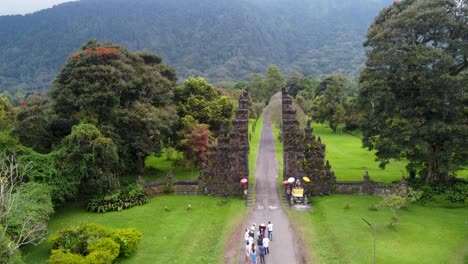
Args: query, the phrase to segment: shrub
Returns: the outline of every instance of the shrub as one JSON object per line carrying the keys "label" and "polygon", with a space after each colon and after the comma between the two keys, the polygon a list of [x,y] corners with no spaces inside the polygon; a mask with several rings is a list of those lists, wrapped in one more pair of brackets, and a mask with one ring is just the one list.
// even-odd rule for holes
{"label": "shrub", "polygon": [[409,183],[412,187],[421,191],[422,191],[422,196],[420,200],[421,204],[429,206],[433,206],[453,208],[462,207],[468,207],[468,181],[464,179],[459,178],[455,178],[446,182],[428,183],[422,180],[416,179],[412,179]]}
{"label": "shrub", "polygon": [[120,246],[120,252],[119,256],[122,257],[127,257],[135,251],[136,251],[138,245],[141,239],[142,235],[140,232],[139,232],[134,228],[128,228],[126,229],[120,229],[113,231],[111,235],[114,241],[116,241]]}
{"label": "shrub", "polygon": [[71,253],[69,252],[65,252],[56,249],[51,251],[51,255],[49,261],[53,264],[81,264],[85,263],[84,257],[80,255]]}
{"label": "shrub", "polygon": [[55,264],[105,264],[112,263],[118,257],[127,257],[136,250],[141,238],[142,234],[133,228],[121,229],[112,230],[100,225],[94,224],[81,224],[77,226],[67,227],[55,233],[49,240],[53,244],[50,259],[50,263]]}
{"label": "shrub", "polygon": [[148,198],[142,187],[137,184],[133,184],[121,189],[117,189],[105,195],[98,196],[94,198],[88,203],[87,210],[94,212],[98,212],[119,211],[130,208],[135,206],[144,204],[148,202]]}

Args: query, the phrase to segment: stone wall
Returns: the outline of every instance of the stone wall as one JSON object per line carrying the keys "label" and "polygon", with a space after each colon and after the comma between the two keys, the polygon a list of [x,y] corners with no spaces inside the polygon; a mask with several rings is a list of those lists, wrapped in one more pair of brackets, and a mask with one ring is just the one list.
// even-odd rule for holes
{"label": "stone wall", "polygon": [[389,193],[394,193],[398,190],[406,189],[407,187],[406,183],[407,182],[403,181],[398,184],[388,186],[380,182],[376,182],[370,181],[371,182],[363,181],[337,181],[336,186],[335,193],[344,194],[361,194],[376,195],[383,196]]}
{"label": "stone wall", "polygon": [[241,178],[248,178],[248,164],[249,142],[248,132],[249,100],[248,94],[245,92],[239,97],[239,106],[236,112],[236,118],[232,121],[230,130],[227,125],[223,125],[217,140],[217,144],[210,149],[210,155],[207,162],[204,166],[200,177],[199,186],[199,191],[205,194],[221,196],[243,196],[243,187],[240,183]]}
{"label": "stone wall", "polygon": [[[173,181],[172,185],[174,189],[173,193],[178,194],[198,194],[199,192],[198,188],[199,182],[197,181]],[[164,187],[167,183],[167,181],[161,181],[157,182],[153,182],[145,184],[142,186],[146,193],[149,197],[153,197],[159,195],[164,194]]]}

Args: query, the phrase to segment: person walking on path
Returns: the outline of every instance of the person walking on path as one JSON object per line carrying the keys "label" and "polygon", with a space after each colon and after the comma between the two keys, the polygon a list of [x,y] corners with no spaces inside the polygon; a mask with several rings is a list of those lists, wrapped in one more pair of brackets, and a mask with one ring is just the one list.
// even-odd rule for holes
{"label": "person walking on path", "polygon": [[268,237],[264,237],[262,243],[263,241],[263,245],[265,248],[266,254],[267,254],[271,253],[269,251],[269,243],[270,241]]}
{"label": "person walking on path", "polygon": [[268,227],[268,237],[270,241],[274,241],[272,239],[273,225],[270,220],[268,223],[267,229]]}
{"label": "person walking on path", "polygon": [[258,247],[260,256],[260,262],[261,264],[265,264],[265,259],[266,251],[264,246],[262,245]]}

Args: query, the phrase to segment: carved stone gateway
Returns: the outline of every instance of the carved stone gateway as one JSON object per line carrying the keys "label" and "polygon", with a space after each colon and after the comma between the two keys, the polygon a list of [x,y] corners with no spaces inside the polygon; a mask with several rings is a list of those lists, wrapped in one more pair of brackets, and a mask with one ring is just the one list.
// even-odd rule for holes
{"label": "carved stone gateway", "polygon": [[310,183],[304,184],[309,194],[318,195],[330,194],[334,191],[336,183],[336,178],[328,161],[325,161],[325,145],[321,143],[320,138],[316,139],[312,132],[314,131],[310,126],[310,119],[307,123],[304,135],[299,128],[299,123],[296,118],[296,111],[292,106],[292,99],[283,87],[282,94],[282,128],[284,169],[283,175],[284,179],[288,179],[292,177],[301,180],[305,175],[310,179]]}
{"label": "carved stone gateway", "polygon": [[243,196],[243,186],[239,183],[242,178],[248,179],[248,164],[249,142],[248,132],[249,100],[247,92],[244,92],[239,99],[239,106],[236,112],[236,118],[232,122],[232,127],[230,130],[227,124],[222,126],[219,136],[217,139],[217,145],[210,149],[210,154],[200,176],[199,187],[199,192],[207,194],[221,196]]}

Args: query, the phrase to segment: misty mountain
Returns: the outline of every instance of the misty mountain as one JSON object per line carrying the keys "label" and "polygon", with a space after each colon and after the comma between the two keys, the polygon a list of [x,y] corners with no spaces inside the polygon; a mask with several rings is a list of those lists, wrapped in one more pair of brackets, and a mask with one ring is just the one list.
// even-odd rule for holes
{"label": "misty mountain", "polygon": [[0,90],[46,91],[69,55],[88,40],[109,41],[128,46],[132,51],[147,50],[161,55],[167,63],[175,67],[180,78],[195,75],[204,76],[211,81],[240,80],[255,72],[262,72],[271,64],[276,64],[286,73],[295,70],[307,75],[318,76],[339,72],[349,76],[356,76],[365,59],[362,43],[370,23],[382,8],[390,4],[390,0],[200,0],[82,0],[63,4],[28,15],[0,16]]}

